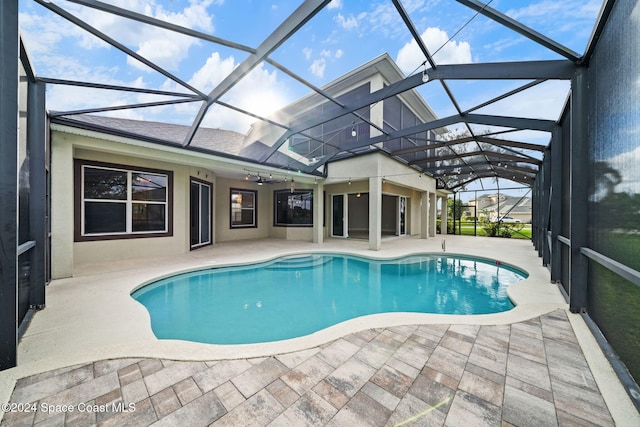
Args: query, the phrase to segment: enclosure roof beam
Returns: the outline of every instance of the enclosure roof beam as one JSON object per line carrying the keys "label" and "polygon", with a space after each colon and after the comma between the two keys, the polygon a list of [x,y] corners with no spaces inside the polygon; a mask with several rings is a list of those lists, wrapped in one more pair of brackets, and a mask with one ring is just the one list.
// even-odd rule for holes
{"label": "enclosure roof beam", "polygon": [[490,144],[501,147],[506,146],[542,152],[546,151],[546,146],[535,144],[522,142],[518,141],[506,140],[488,137],[480,136],[476,138],[478,141]]}
{"label": "enclosure roof beam", "polygon": [[105,12],[161,28],[207,41],[227,47],[250,53],[255,53],[256,49],[237,43],[233,42],[198,31],[144,15],[139,13],[95,0],[68,0],[68,1]]}
{"label": "enclosure roof beam", "polygon": [[281,136],[274,144],[270,152],[266,153],[261,160],[266,160],[278,150],[291,136],[314,127],[325,123],[381,101],[412,89],[424,83],[420,74],[415,74],[383,88],[377,91],[358,99],[357,103],[349,105],[345,105],[343,109],[336,112],[328,112],[311,117],[306,115],[295,121],[290,125],[290,130]]}
{"label": "enclosure roof beam", "polygon": [[436,68],[432,68],[425,70],[430,80],[530,80],[537,79],[570,80],[573,76],[577,67],[575,63],[567,60],[548,60],[544,61],[527,61],[461,64],[449,65],[441,65]]}
{"label": "enclosure roof beam", "polygon": [[54,4],[43,0],[34,0],[39,4],[64,18],[114,47],[139,61],[154,70],[193,92],[199,95],[201,99],[206,97],[206,95],[151,61],[138,54],[112,38],[98,30],[94,27]]}
{"label": "enclosure roof beam", "polygon": [[464,137],[448,141],[431,141],[433,144],[417,146],[390,152],[391,155],[396,156],[418,152],[431,150],[442,147],[466,143],[475,140],[501,147],[507,146],[542,152],[546,150],[545,146],[523,142],[486,137],[487,136],[480,136],[476,137]]}
{"label": "enclosure roof beam", "polygon": [[499,23],[531,40],[553,51],[575,63],[579,63],[581,59],[579,54],[536,31],[526,26],[514,19],[500,12],[477,0],[455,0],[458,2]]}
{"label": "enclosure roof beam", "polygon": [[59,79],[44,77],[40,77],[37,79],[48,84],[66,85],[70,86],[85,87],[100,89],[150,94],[154,95],[169,96],[188,98],[195,100],[201,100],[200,96],[193,94],[175,92],[133,87],[122,86],[80,81]]}
{"label": "enclosure roof beam", "polygon": [[462,116],[476,110],[480,109],[497,102],[535,86],[546,81],[546,80],[541,79],[528,83],[513,90],[504,93],[498,96],[464,111],[463,110]]}
{"label": "enclosure roof beam", "polygon": [[[433,71],[440,68],[436,66],[436,65],[427,47],[412,21],[403,6],[399,0],[392,0],[397,11],[399,13],[410,32],[414,40],[421,50],[427,61],[422,64],[429,63]],[[446,82],[440,78],[440,84],[450,100],[458,114],[462,114],[462,111],[453,93]],[[475,136],[473,130],[469,125],[465,123],[465,126],[471,136]],[[453,154],[457,154],[453,148],[448,147]],[[425,82],[425,75],[421,73],[421,79]],[[482,148],[478,144],[478,149],[482,150]]]}
{"label": "enclosure roof beam", "polygon": [[[450,160],[463,157],[470,157],[482,155],[489,157],[496,157],[513,161],[534,164],[538,165],[542,163],[541,160],[526,157],[522,157],[504,153],[485,151],[475,151],[473,152],[462,152],[456,155],[449,155],[445,156],[441,155],[432,158],[415,161],[409,163],[410,165],[428,163],[437,161]],[[484,163],[493,163],[488,159],[490,161]]]}
{"label": "enclosure roof beam", "polygon": [[[438,171],[446,171],[454,169],[460,169],[462,173],[469,173],[464,169],[475,165],[474,171],[478,173],[490,171],[493,169],[483,169],[488,166],[488,162],[475,162],[464,165],[454,165],[436,166],[420,169],[424,172],[439,176],[444,175]],[[496,170],[508,176],[509,171],[517,171],[520,173],[525,174],[531,177],[535,176],[538,172],[538,168],[531,168],[516,166],[510,166],[507,168],[504,162],[499,163],[494,161],[490,163],[494,166]]]}
{"label": "enclosure roof beam", "polygon": [[[544,131],[551,131],[556,125],[555,121],[550,120],[500,116],[471,114],[463,116],[455,115],[414,126],[391,132],[387,135],[383,135],[345,145],[341,151],[347,151],[396,139],[419,133],[452,125],[461,122],[520,129],[526,129]],[[314,168],[322,165],[329,161],[339,153],[337,152],[323,157],[318,163],[314,164]]]}
{"label": "enclosure roof beam", "polygon": [[399,15],[400,15],[411,34],[414,40],[429,63],[432,69],[436,69],[437,67],[433,59],[431,54],[422,39],[420,35],[415,26],[409,17],[403,5],[397,0],[392,0],[393,3]]}
{"label": "enclosure roof beam", "polygon": [[171,105],[186,103],[191,102],[195,102],[195,100],[189,99],[180,99],[178,100],[172,100],[153,102],[133,104],[129,104],[117,106],[91,108],[78,110],[64,111],[53,111],[48,114],[52,117],[85,114],[132,109],[153,107]]}
{"label": "enclosure roof beam", "polygon": [[292,36],[306,23],[314,17],[322,8],[328,4],[332,0],[305,0],[285,21],[258,46],[255,53],[252,53],[227,75],[209,94],[206,101],[201,107],[182,145],[187,147],[191,142],[196,132],[209,108],[213,104],[232,88],[270,54]]}

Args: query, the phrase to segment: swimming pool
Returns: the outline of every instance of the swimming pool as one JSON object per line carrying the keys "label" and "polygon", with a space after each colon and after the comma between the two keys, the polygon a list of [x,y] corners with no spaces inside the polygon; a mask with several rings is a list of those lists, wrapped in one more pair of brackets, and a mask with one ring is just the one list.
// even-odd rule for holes
{"label": "swimming pool", "polygon": [[146,307],[150,315],[153,332],[160,339],[176,339],[215,344],[242,344],[275,341],[303,336],[356,317],[372,314],[392,312],[407,312],[453,314],[483,314],[507,311],[514,307],[506,292],[508,286],[526,277],[526,273],[494,261],[467,257],[421,254],[386,260],[379,260],[342,254],[306,254],[278,258],[271,261],[252,265],[216,268],[181,274],[156,281],[133,292],[132,297]]}

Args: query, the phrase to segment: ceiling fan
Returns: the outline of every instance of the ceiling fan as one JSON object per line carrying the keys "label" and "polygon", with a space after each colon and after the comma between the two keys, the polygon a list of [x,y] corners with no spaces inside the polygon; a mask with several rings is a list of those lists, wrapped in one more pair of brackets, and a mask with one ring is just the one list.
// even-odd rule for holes
{"label": "ceiling fan", "polygon": [[259,185],[261,185],[275,183],[280,182],[278,181],[273,179],[272,175],[270,173],[268,178],[263,178],[258,172],[257,177],[257,179],[253,182],[255,182]]}

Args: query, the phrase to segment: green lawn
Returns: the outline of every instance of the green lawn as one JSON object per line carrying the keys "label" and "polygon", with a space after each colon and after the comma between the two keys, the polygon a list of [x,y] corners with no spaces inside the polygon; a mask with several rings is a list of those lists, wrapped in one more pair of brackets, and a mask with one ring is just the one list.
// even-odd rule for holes
{"label": "green lawn", "polygon": [[[454,234],[473,236],[474,234],[474,222],[462,222],[460,223],[456,222],[456,233]],[[514,230],[511,238],[527,239],[531,239],[531,224],[521,224],[522,229],[518,230]],[[482,225],[478,223],[475,226],[475,236],[485,236],[487,235]],[[519,223],[517,227],[521,227]]]}

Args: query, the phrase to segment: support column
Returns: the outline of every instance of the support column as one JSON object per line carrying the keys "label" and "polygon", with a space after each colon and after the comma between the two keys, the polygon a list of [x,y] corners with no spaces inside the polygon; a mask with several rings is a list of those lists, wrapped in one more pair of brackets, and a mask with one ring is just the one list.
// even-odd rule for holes
{"label": "support column", "polygon": [[586,69],[579,67],[572,80],[571,101],[571,186],[571,202],[570,215],[571,233],[570,296],[569,305],[572,312],[586,312],[587,306],[587,300],[588,262],[585,256],[581,254],[580,250],[587,245],[587,240],[588,184],[587,186],[589,172],[588,144],[586,125],[587,109],[587,80]]}
{"label": "support column", "polygon": [[313,203],[314,207],[313,218],[313,243],[323,243],[324,231],[324,213],[325,209],[324,202],[324,186],[322,182],[314,186],[313,195]]}
{"label": "support column", "polygon": [[30,163],[29,167],[30,177],[30,219],[30,238],[35,242],[35,246],[31,251],[31,281],[29,301],[29,305],[37,309],[44,308],[47,260],[47,205],[46,188],[47,184],[46,169],[46,123],[45,100],[45,82],[30,82],[28,91],[27,118],[27,134]]}
{"label": "support column", "polygon": [[429,235],[430,211],[429,208],[429,192],[421,192],[421,202],[420,239],[427,239]]}
{"label": "support column", "polygon": [[434,193],[429,193],[429,234],[428,232],[429,237],[436,237],[437,212],[437,195]]}
{"label": "support column", "polygon": [[369,177],[369,249],[377,251],[381,249],[381,241],[382,223],[381,219],[382,213],[382,182],[381,177]]}
{"label": "support column", "polygon": [[17,283],[18,187],[17,163],[18,147],[18,84],[19,80],[18,69],[19,46],[18,17],[18,0],[2,0],[0,4],[0,50],[2,57],[0,64],[2,79],[0,86],[0,231],[0,309],[0,370],[16,367],[17,361],[17,336],[18,332],[17,313]]}
{"label": "support column", "polygon": [[51,141],[52,146],[51,159],[51,257],[56,260],[52,264],[52,279],[71,277],[73,273],[74,227],[74,200],[73,196],[74,174],[73,149],[72,144],[59,138]]}
{"label": "support column", "polygon": [[561,278],[562,248],[562,244],[558,239],[562,224],[562,206],[563,194],[562,171],[563,160],[562,158],[563,148],[562,129],[559,125],[552,130],[551,149],[551,190],[550,213],[551,246],[551,282],[560,282]]}
{"label": "support column", "polygon": [[542,197],[541,201],[542,205],[542,215],[541,220],[542,236],[542,262],[544,266],[549,265],[551,256],[551,249],[552,242],[549,237],[550,225],[551,198],[552,196],[551,171],[551,152],[547,148],[543,157],[542,174],[543,183],[542,190]]}
{"label": "support column", "polygon": [[441,203],[442,201],[441,210],[441,232],[442,236],[447,234],[448,204],[448,198],[446,197],[441,197]]}

